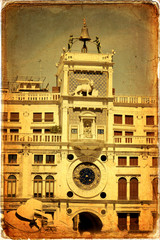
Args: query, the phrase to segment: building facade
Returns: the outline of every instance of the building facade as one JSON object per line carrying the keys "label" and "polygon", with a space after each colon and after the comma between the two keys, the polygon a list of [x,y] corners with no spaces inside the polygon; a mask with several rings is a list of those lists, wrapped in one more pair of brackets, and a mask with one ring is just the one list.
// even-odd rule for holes
{"label": "building facade", "polygon": [[43,211],[53,216],[55,226],[61,223],[66,224],[72,229],[80,232],[89,231],[93,232],[106,231],[151,231],[155,228],[158,215],[157,203],[158,193],[158,155],[157,140],[158,136],[157,101],[156,97],[116,96],[113,90],[113,60],[114,50],[109,54],[99,53],[95,54],[84,52],[78,53],[64,50],[57,65],[57,85],[52,92],[41,90],[39,81],[17,81],[18,87],[16,92],[4,91],[3,96],[2,130],[3,190],[4,202],[2,207],[4,212],[15,209],[28,199],[33,197],[43,201]]}

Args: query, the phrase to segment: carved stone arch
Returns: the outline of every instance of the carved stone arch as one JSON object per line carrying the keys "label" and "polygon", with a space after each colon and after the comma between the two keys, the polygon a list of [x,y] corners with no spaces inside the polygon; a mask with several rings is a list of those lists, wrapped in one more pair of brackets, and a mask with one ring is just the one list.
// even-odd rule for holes
{"label": "carved stone arch", "polygon": [[76,211],[74,214],[72,219],[73,223],[73,228],[74,230],[78,230],[81,234],[82,233],[86,231],[91,232],[100,232],[103,226],[103,221],[99,213],[91,209],[81,209],[80,211]]}

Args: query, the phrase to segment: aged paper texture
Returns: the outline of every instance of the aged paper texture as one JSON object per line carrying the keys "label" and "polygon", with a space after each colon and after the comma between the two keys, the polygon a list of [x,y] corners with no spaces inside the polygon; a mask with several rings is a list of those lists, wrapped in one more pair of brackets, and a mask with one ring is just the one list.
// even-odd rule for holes
{"label": "aged paper texture", "polygon": [[20,239],[93,238],[159,238],[158,218],[158,79],[157,72],[158,64],[158,6],[150,1],[142,2],[125,2],[85,1],[70,2],[54,1],[8,2],[4,1],[2,11],[2,122],[1,126],[2,144],[1,156],[2,168],[2,193],[1,202],[3,238]]}

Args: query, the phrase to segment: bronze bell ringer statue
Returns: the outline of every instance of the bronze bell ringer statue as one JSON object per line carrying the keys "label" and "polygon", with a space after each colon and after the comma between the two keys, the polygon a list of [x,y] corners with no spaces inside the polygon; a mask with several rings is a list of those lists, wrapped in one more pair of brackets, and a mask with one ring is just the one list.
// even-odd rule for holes
{"label": "bronze bell ringer statue", "polygon": [[87,49],[86,42],[89,41],[96,44],[98,52],[99,53],[101,53],[101,47],[100,40],[97,36],[96,39],[97,40],[91,41],[90,41],[91,39],[88,32],[88,26],[87,28],[85,17],[83,20],[83,26],[81,32],[81,34],[79,38],[73,37],[73,35],[70,35],[70,37],[68,43],[68,51],[70,51],[72,46],[74,42],[74,39],[79,40],[83,42],[83,46],[81,50],[81,52],[86,53],[87,53]]}

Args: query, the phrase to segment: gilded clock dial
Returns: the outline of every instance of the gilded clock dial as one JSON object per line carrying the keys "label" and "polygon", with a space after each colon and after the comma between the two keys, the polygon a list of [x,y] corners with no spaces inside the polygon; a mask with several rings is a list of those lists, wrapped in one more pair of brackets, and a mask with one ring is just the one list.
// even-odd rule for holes
{"label": "gilded clock dial", "polygon": [[98,185],[100,180],[100,176],[101,176],[99,168],[95,165],[91,163],[83,163],[81,164],[80,164],[74,169],[73,174],[73,179],[76,185],[82,189],[87,190],[93,189],[94,188]]}
{"label": "gilded clock dial", "polygon": [[80,175],[79,179],[82,184],[86,184],[87,185],[91,184],[94,180],[95,178],[95,174],[93,170],[89,168],[84,168],[80,171],[79,175],[80,173]]}

